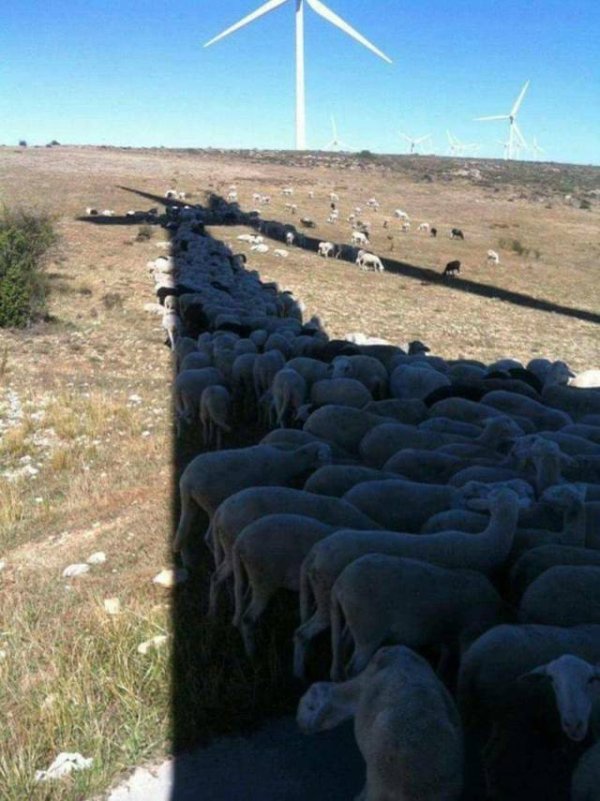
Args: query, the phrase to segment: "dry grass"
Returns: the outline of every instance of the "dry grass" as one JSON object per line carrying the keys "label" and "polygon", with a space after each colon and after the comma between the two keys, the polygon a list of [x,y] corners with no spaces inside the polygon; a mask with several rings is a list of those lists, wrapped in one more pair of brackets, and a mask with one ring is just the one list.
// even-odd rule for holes
{"label": "dry grass", "polygon": [[[167,594],[150,581],[168,563],[171,526],[170,362],[157,318],[144,313],[142,304],[153,299],[144,264],[160,252],[155,243],[166,238],[161,228],[149,239],[138,237],[138,226],[93,226],[77,220],[87,205],[119,210],[156,204],[118,188],[122,185],[160,196],[171,185],[201,201],[206,190],[224,194],[231,182],[237,185],[242,207],[251,208],[253,190],[272,195],[273,203],[262,210],[265,217],[293,222],[279,191],[286,183],[295,187],[299,213],[318,220],[317,238],[348,242],[347,213],[374,194],[384,209],[406,208],[415,224],[424,219],[439,228],[439,239],[393,230],[393,252],[382,225],[384,213],[362,213],[373,222],[374,251],[411,264],[440,270],[449,259],[460,258],[465,276],[477,282],[589,311],[598,312],[600,289],[596,280],[598,207],[585,211],[566,203],[560,193],[579,180],[579,172],[563,171],[520,196],[518,167],[503,175],[496,193],[491,174],[478,183],[458,176],[446,181],[442,175],[461,164],[412,160],[360,170],[297,166],[208,154],[58,148],[21,151],[0,148],[3,200],[56,213],[63,248],[49,267],[51,321],[22,332],[2,332],[0,355],[0,557],[7,565],[0,574],[3,620],[0,624],[0,712],[8,723],[0,731],[0,785],[7,801],[75,801],[102,790],[122,771],[170,748],[170,647],[143,657],[135,650],[141,641],[172,630]],[[505,355],[563,357],[579,369],[598,362],[598,328],[591,323],[461,291],[459,283],[435,284],[400,275],[361,274],[352,266],[291,248],[287,261],[276,261],[270,252],[250,259],[261,275],[295,291],[335,337],[356,330],[398,341],[419,337],[444,357],[469,356],[489,360]],[[202,618],[204,581],[176,592],[176,617],[189,621],[188,636],[175,642],[173,659],[185,685],[175,688],[177,745],[189,744],[200,734],[232,729],[290,705],[295,692],[281,645],[293,623],[283,602],[270,612],[272,623],[283,612],[284,623],[265,636],[264,661],[251,668],[225,616],[208,626]],[[53,784],[35,785],[32,776],[64,749],[95,757],[94,769]],[[95,550],[105,550],[108,560],[77,580],[60,578],[65,565],[84,560]],[[342,223],[325,224],[330,190],[340,193]],[[215,228],[212,233],[238,251],[247,248],[234,239],[243,229]],[[485,252],[506,239],[499,268],[485,264]],[[118,596],[123,612],[109,617],[101,603]],[[450,241],[444,232],[455,225],[465,230],[465,243]],[[43,209],[47,197],[59,198],[57,209]],[[533,187],[534,170],[528,166],[523,184]],[[531,252],[515,252],[513,239]]]}

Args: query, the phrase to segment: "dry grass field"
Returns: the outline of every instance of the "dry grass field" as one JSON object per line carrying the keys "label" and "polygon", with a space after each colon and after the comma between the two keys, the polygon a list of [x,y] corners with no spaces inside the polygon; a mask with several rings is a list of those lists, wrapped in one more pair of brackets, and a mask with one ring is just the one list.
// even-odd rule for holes
{"label": "dry grass field", "polygon": [[[79,148],[0,149],[0,203],[52,212],[61,240],[49,263],[49,318],[25,331],[0,331],[0,715],[0,797],[4,801],[74,801],[104,790],[117,775],[147,758],[167,752],[173,737],[169,721],[171,644],[141,655],[136,646],[156,635],[172,635],[171,592],[152,583],[153,576],[170,565],[173,483],[170,401],[171,365],[158,318],[145,312],[142,305],[154,299],[144,264],[159,254],[156,244],[168,235],[158,225],[148,240],[137,241],[139,225],[92,225],[78,219],[88,205],[118,212],[157,205],[136,192],[162,196],[169,186],[185,191],[192,203],[204,203],[207,191],[223,195],[235,183],[243,209],[253,208],[252,192],[271,194],[272,202],[261,209],[265,218],[296,223],[301,215],[316,220],[316,238],[349,243],[347,216],[357,204],[373,227],[372,246],[397,272],[361,273],[356,266],[291,247],[287,261],[249,252],[249,265],[305,301],[308,316],[317,315],[333,338],[354,330],[398,342],[419,338],[444,357],[470,357],[489,361],[502,356],[563,358],[576,369],[600,365],[600,240],[599,169],[448,159],[300,158],[296,156]],[[199,597],[190,594],[187,603],[195,646],[211,673],[191,676],[185,703],[195,707],[183,741],[243,724],[286,706],[285,695],[271,692],[282,673],[273,639],[268,666],[249,667],[230,628],[203,625]],[[94,757],[94,767],[59,783],[35,784],[34,771],[46,768],[61,750]],[[77,579],[62,578],[63,568],[104,550],[108,559]],[[244,228],[211,228],[211,234],[241,252],[249,247],[234,239]],[[430,275],[455,258],[463,263],[461,277],[441,282]],[[408,211],[414,223],[410,233],[401,233],[397,222],[382,228],[396,207]],[[331,190],[339,194],[340,223],[326,224]],[[287,212],[281,187],[294,186],[298,215]],[[437,240],[415,230],[419,222],[428,221],[440,231]],[[103,600],[119,598],[120,614],[107,614]],[[489,247],[501,254],[499,266],[485,264]],[[378,198],[382,210],[374,213],[364,207],[370,196]],[[466,241],[449,240],[450,227],[462,228]]]}

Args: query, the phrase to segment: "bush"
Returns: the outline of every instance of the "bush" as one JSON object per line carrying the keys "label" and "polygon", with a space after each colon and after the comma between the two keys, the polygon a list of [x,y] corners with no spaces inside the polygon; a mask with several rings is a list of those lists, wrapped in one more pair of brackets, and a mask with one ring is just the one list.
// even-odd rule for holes
{"label": "bush", "polygon": [[582,210],[591,210],[591,204],[588,200],[584,199],[583,198],[580,202],[579,208]]}
{"label": "bush", "polygon": [[22,147],[27,147],[27,141],[25,140],[20,140],[19,142],[19,146]]}
{"label": "bush", "polygon": [[138,232],[136,237],[136,241],[147,241],[152,237],[154,232],[152,227],[149,225],[144,225],[139,227]]}
{"label": "bush", "polygon": [[[512,239],[503,237],[498,240],[498,244],[499,248],[512,251],[520,256],[524,256],[526,257],[530,254],[531,250],[530,248],[524,246],[519,239],[514,238]],[[540,253],[537,250],[533,252],[537,254],[535,258],[539,258]]]}
{"label": "bush", "polygon": [[5,209],[0,214],[0,327],[25,327],[45,312],[46,282],[43,271],[45,256],[57,239],[51,219],[47,215],[21,211],[9,211]]}

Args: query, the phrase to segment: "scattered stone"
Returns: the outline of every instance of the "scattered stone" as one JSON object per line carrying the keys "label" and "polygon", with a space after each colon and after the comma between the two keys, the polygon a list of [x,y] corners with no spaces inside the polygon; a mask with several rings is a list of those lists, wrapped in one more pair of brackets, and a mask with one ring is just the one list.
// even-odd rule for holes
{"label": "scattered stone", "polygon": [[188,578],[188,572],[186,568],[169,569],[163,570],[153,578],[153,583],[169,588],[177,584],[184,583]]}
{"label": "scattered stone", "polygon": [[4,560],[0,560],[0,572],[4,570],[6,567],[6,561]]}
{"label": "scattered stone", "polygon": [[62,752],[56,758],[47,770],[38,770],[35,774],[35,781],[38,782],[61,778],[61,777],[69,774],[75,770],[81,770],[90,768],[93,763],[93,758],[84,758],[80,753],[72,753]]}
{"label": "scattered stone", "polygon": [[105,563],[107,558],[105,553],[101,551],[94,553],[90,555],[86,561],[91,565]]}
{"label": "scattered stone", "polygon": [[137,651],[139,653],[145,655],[151,650],[156,650],[163,646],[168,639],[168,635],[157,635],[149,640],[143,642],[138,646]]}
{"label": "scattered stone", "polygon": [[67,578],[72,578],[77,577],[86,573],[90,571],[90,565],[83,563],[75,563],[70,565],[63,570],[62,577]]}
{"label": "scattered stone", "polygon": [[103,603],[105,611],[111,615],[117,615],[121,612],[120,600],[116,597],[105,599]]}

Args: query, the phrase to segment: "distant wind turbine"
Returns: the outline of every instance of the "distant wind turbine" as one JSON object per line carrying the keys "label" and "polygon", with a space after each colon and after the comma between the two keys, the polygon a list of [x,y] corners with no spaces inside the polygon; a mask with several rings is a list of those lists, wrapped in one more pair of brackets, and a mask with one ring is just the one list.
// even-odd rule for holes
{"label": "distant wind turbine", "polygon": [[509,134],[507,144],[507,158],[512,159],[517,149],[517,151],[522,147],[527,149],[527,143],[522,134],[516,122],[516,117],[522,103],[530,82],[529,79],[523,87],[509,114],[491,116],[476,118],[476,121],[484,121],[509,120]]}
{"label": "distant wind turbine", "polygon": [[331,114],[331,119],[333,139],[326,145],[325,144],[324,150],[328,151],[333,150],[344,150],[349,151],[351,148],[344,142],[338,138],[337,128],[334,116]]}
{"label": "distant wind turbine", "polygon": [[545,153],[545,150],[538,145],[537,140],[534,136],[532,143],[531,149],[534,155],[534,157],[536,157]]}
{"label": "distant wind turbine", "polygon": [[[387,56],[341,18],[332,11],[319,0],[292,0],[295,6],[296,40],[296,150],[306,150],[305,84],[304,75],[304,8],[306,4],[312,8],[314,12],[358,42],[388,63],[392,63],[391,59]],[[291,0],[268,0],[257,9],[206,43],[204,47],[209,46],[287,2]]]}
{"label": "distant wind turbine", "polygon": [[410,147],[410,153],[413,154],[420,143],[421,143],[432,137],[429,134],[418,138],[411,137],[404,133],[400,132],[399,134],[403,139],[409,143]]}
{"label": "distant wind turbine", "polygon": [[465,143],[461,142],[448,131],[446,131],[449,144],[449,149],[450,155],[458,156],[466,154],[468,150],[472,150],[475,152],[480,149],[480,145],[475,143]]}

